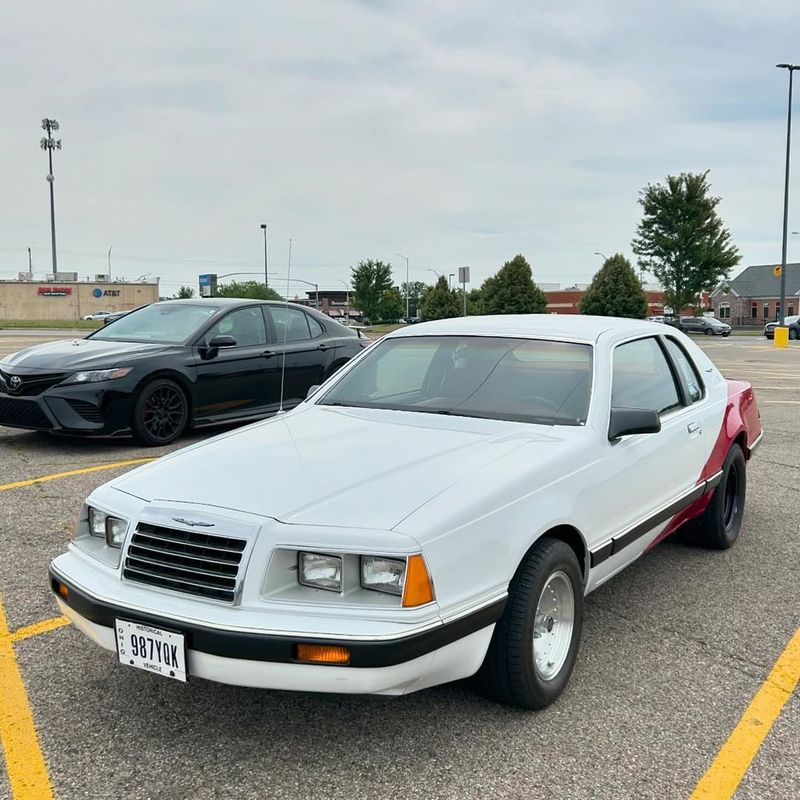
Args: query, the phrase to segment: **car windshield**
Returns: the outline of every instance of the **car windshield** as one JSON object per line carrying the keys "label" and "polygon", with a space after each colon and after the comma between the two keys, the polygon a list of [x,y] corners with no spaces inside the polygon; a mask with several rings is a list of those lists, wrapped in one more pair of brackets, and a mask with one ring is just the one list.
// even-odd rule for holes
{"label": "car windshield", "polygon": [[592,348],[585,344],[497,337],[415,336],[387,339],[375,346],[317,402],[322,405],[373,408],[475,417],[552,425],[582,425],[586,423],[592,382]]}
{"label": "car windshield", "polygon": [[212,316],[219,310],[219,306],[197,305],[189,303],[155,303],[129,313],[91,335],[91,339],[118,341],[148,342],[170,344],[181,344],[190,338]]}

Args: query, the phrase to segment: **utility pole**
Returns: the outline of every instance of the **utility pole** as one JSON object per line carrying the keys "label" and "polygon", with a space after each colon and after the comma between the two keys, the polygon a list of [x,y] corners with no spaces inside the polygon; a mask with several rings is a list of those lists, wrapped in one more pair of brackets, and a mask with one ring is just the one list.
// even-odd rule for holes
{"label": "utility pole", "polygon": [[110,246],[108,250],[107,257],[108,255],[108,273],[109,279],[111,276],[111,257],[112,247],[114,246]]}
{"label": "utility pole", "polygon": [[778,321],[781,327],[785,327],[785,304],[787,252],[789,194],[790,176],[790,158],[791,136],[792,108],[793,74],[794,70],[800,70],[800,65],[782,63],[775,66],[779,68],[787,69],[789,73],[789,82],[785,170],[784,206],[783,213],[782,250],[780,285],[780,317]]}
{"label": "utility pole", "polygon": [[409,258],[399,253],[395,254],[402,258],[406,260],[406,280],[405,284],[406,288],[405,297],[405,304],[406,308],[405,317],[407,321],[409,317],[409,293],[410,289],[409,280]]}
{"label": "utility pole", "polygon": [[268,289],[269,288],[268,279],[268,267],[267,244],[267,224],[261,224],[260,227],[263,231],[264,247],[264,268],[265,288]]}
{"label": "utility pole", "polygon": [[52,134],[58,131],[60,126],[56,119],[43,118],[41,124],[42,129],[46,132],[46,136],[42,137],[40,141],[40,148],[48,152],[48,159],[49,171],[46,177],[49,184],[50,195],[51,229],[52,269],[54,276],[57,271],[56,234],[55,229],[54,194],[54,179],[52,153],[54,149],[61,150],[62,143],[60,139],[54,139]]}

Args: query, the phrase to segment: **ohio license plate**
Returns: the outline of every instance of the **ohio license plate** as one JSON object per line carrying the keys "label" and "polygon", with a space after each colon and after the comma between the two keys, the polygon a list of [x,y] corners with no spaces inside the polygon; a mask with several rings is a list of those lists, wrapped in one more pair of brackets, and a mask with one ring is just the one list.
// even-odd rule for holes
{"label": "ohio license plate", "polygon": [[117,651],[120,663],[138,668],[181,681],[186,682],[186,666],[185,643],[183,634],[152,627],[145,624],[116,619],[115,628]]}

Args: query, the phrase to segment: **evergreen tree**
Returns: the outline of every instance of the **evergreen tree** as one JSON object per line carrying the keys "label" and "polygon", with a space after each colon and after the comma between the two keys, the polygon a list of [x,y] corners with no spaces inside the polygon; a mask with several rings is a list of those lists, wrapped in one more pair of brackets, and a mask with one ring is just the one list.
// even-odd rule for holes
{"label": "evergreen tree", "polygon": [[175,299],[190,299],[194,297],[195,293],[194,289],[189,286],[181,286],[175,296]]}
{"label": "evergreen tree", "polygon": [[421,315],[424,321],[456,317],[463,313],[457,293],[449,288],[446,277],[441,275],[434,286],[425,292],[420,305]]}
{"label": "evergreen tree", "polygon": [[401,319],[404,313],[405,306],[405,302],[404,298],[397,287],[392,287],[384,291],[378,306],[378,319],[386,321],[395,321]]}
{"label": "evergreen tree", "polygon": [[484,314],[518,314],[545,313],[547,300],[543,291],[534,283],[530,265],[522,255],[517,255],[510,261],[506,262],[497,274],[485,280],[480,290]]}
{"label": "evergreen tree", "polygon": [[637,318],[644,318],[647,313],[647,303],[645,293],[631,263],[621,254],[617,253],[606,260],[601,268],[595,275],[588,289],[580,300],[580,313],[592,315]]}

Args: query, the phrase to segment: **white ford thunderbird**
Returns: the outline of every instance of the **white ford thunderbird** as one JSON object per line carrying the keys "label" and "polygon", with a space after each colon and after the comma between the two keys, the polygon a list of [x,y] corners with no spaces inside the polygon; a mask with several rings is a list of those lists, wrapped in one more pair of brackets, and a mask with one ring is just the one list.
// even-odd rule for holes
{"label": "white ford thunderbird", "polygon": [[190,447],[100,486],[86,501],[68,551],[53,561],[49,577],[58,606],[87,637],[117,654],[119,662],[182,681],[196,677],[246,686],[305,691],[402,694],[477,674],[482,690],[498,701],[526,708],[540,708],[556,699],[571,675],[580,641],[584,596],[680,527],[701,546],[727,549],[739,535],[744,506],[746,462],[762,437],[758,409],[749,384],[725,380],[702,350],[675,328],[649,322],[601,318],[531,315],[454,319],[422,324],[392,333],[347,364],[294,411]]}

